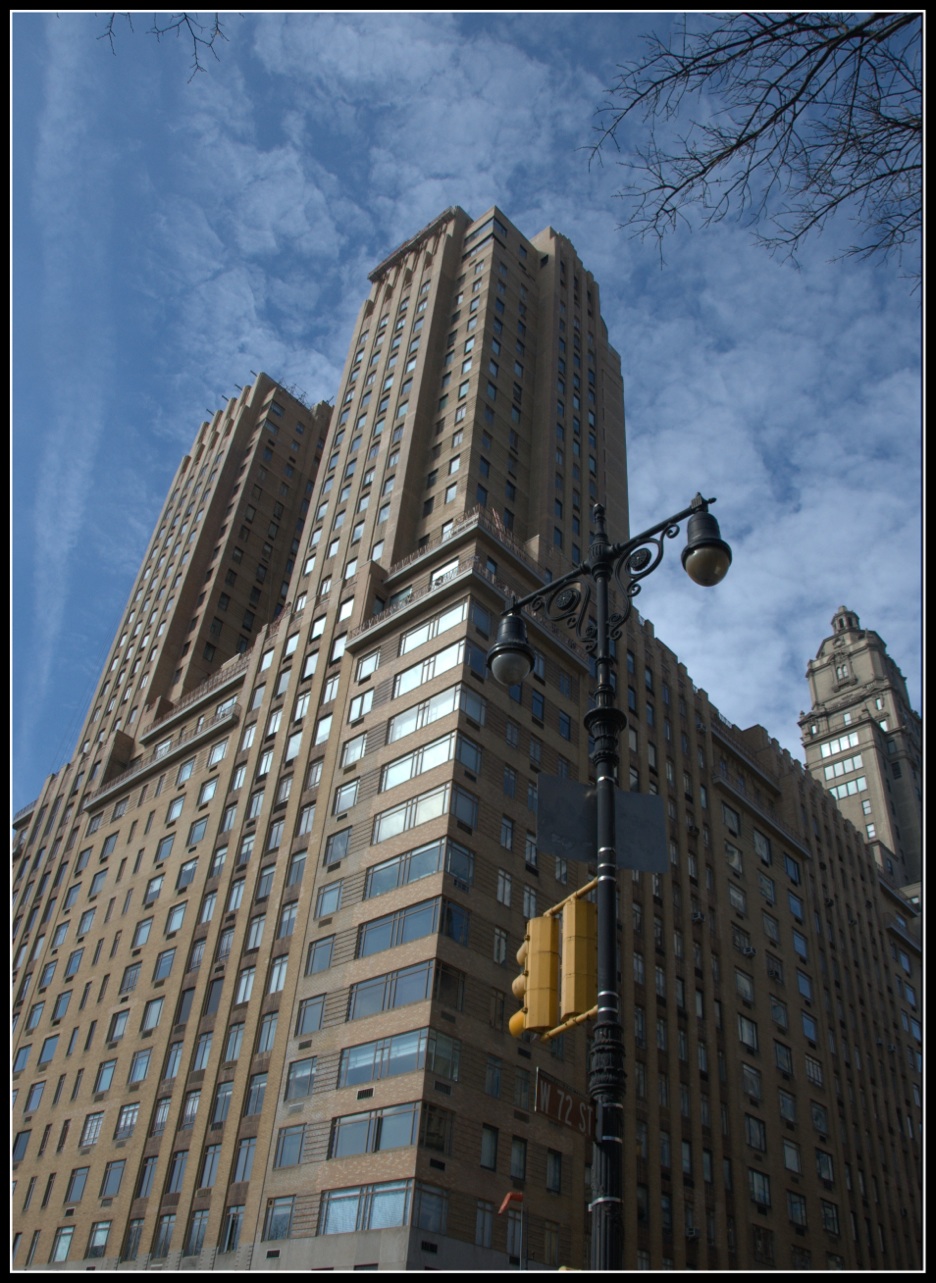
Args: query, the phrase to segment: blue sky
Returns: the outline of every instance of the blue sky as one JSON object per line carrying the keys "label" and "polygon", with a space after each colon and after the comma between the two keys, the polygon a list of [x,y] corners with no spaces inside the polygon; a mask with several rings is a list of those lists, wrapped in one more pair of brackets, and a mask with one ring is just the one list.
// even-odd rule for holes
{"label": "blue sky", "polygon": [[842,603],[883,636],[921,707],[921,479],[919,302],[896,266],[831,261],[849,239],[846,226],[806,245],[798,268],[770,257],[735,223],[683,232],[667,243],[662,270],[656,246],[620,231],[622,172],[609,152],[604,165],[587,165],[596,114],[619,63],[639,53],[639,35],[670,16],[600,14],[373,14],[231,15],[220,59],[188,84],[190,49],[180,40],[154,41],[141,14],[111,55],[95,15],[15,14],[13,56],[12,805],[24,806],[69,756],[168,485],[199,424],[261,368],[315,400],[333,398],[368,273],[387,253],[453,203],[477,217],[495,202],[530,237],[549,224],[566,234],[601,285],[603,311],[624,371],[632,528],[644,529],[687,505],[697,490],[719,497],[714,511],[735,554],[731,574],[717,590],[704,593],[684,578],[675,547],[639,597],[638,607],[726,717],[741,727],[758,721],[799,757],[798,713],[809,705],[804,672]]}

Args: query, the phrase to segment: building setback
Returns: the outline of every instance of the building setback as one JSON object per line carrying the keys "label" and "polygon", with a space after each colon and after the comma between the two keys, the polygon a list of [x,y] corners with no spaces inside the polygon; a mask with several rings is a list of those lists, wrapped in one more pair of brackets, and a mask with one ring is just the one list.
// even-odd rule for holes
{"label": "building setback", "polygon": [[[167,501],[74,757],[13,820],[14,1267],[500,1269],[587,1263],[590,1147],[582,1133],[534,1110],[537,1071],[584,1096],[587,1025],[545,1044],[507,1034],[523,923],[588,881],[588,871],[536,847],[536,799],[551,776],[588,779],[589,658],[565,630],[531,619],[536,666],[524,688],[501,689],[486,676],[485,656],[504,605],[587,557],[590,505],[605,502],[614,539],[628,535],[621,365],[601,319],[598,287],[567,240],[550,228],[528,241],[497,208],[475,221],[453,207],[378,265],[359,315],[335,406],[310,411],[263,376],[202,429]],[[630,1268],[918,1268],[921,1259],[919,953],[912,907],[825,791],[765,733],[728,726],[636,612],[618,644],[618,696],[628,715],[620,783],[665,797],[670,872],[621,876],[621,977],[626,1023],[625,1264]],[[188,563],[179,523],[200,513]]]}

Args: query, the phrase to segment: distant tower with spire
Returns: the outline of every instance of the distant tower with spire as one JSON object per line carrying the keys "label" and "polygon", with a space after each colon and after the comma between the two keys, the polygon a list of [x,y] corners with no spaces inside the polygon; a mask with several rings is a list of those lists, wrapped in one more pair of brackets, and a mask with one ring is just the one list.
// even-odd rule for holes
{"label": "distant tower with spire", "polygon": [[911,708],[905,679],[877,632],[861,628],[858,614],[841,605],[832,617],[832,630],[806,668],[812,706],[799,720],[808,771],[835,796],[843,812],[876,848],[876,859],[903,886],[921,879],[922,823],[921,761],[922,751],[922,725],[920,715]]}

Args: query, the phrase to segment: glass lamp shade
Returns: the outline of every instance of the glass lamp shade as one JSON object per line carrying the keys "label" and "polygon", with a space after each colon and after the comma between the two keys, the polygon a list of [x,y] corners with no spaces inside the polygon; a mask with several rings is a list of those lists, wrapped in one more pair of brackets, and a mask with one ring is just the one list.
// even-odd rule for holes
{"label": "glass lamp shade", "polygon": [[509,614],[502,617],[496,642],[488,652],[487,665],[496,681],[505,686],[511,686],[523,681],[532,670],[534,663],[533,651],[528,642],[524,620],[519,615]]}
{"label": "glass lamp shade", "polygon": [[730,546],[721,539],[717,520],[709,512],[699,512],[690,517],[687,526],[687,543],[681,555],[683,567],[692,580],[703,587],[715,586],[724,578],[731,564],[732,556]]}

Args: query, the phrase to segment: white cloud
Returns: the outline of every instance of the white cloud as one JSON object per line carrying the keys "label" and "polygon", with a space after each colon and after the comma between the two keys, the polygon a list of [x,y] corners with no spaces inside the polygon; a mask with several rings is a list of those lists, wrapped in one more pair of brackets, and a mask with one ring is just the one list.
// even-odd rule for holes
{"label": "white cloud", "polygon": [[[549,224],[569,237],[598,282],[611,342],[621,353],[625,383],[632,528],[647,527],[688,503],[697,488],[719,497],[715,512],[736,555],[727,583],[707,594],[687,583],[674,547],[638,604],[726,715],[740,722],[761,720],[793,750],[799,745],[795,716],[808,697],[803,674],[838,604],[846,603],[882,634],[919,695],[919,379],[917,323],[899,280],[860,264],[828,265],[834,239],[809,247],[798,272],[769,258],[729,224],[671,241],[662,272],[653,249],[617,230],[617,166],[586,167],[594,110],[645,17],[603,14],[443,14],[260,14],[244,20],[218,66],[191,84],[139,34],[114,58],[74,37],[91,19],[51,19],[35,180],[46,276],[37,291],[44,335],[41,490],[35,491],[39,616],[46,640],[37,669],[47,683],[68,677],[50,664],[82,548],[97,561],[108,543],[103,517],[127,501],[155,517],[167,479],[203,416],[260,368],[303,388],[312,399],[332,398],[373,265],[453,202],[477,216],[495,202],[530,236]],[[149,529],[142,517],[108,567],[117,581]],[[126,453],[146,459],[149,484],[129,495]],[[104,433],[126,452],[117,474],[99,444]],[[41,517],[51,509],[60,515],[53,542]]]}

